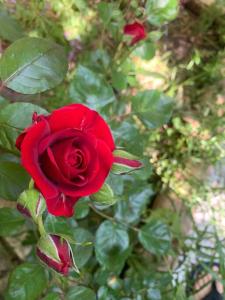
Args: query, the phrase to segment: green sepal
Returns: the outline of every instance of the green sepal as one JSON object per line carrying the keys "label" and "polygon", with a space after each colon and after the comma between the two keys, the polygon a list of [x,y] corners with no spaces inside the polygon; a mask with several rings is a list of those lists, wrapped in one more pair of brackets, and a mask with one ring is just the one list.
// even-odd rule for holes
{"label": "green sepal", "polygon": [[37,246],[40,250],[43,253],[48,257],[60,263],[61,262],[59,257],[57,248],[55,244],[50,235],[46,234],[47,235],[42,235],[39,240]]}
{"label": "green sepal", "polygon": [[28,189],[30,190],[25,190],[19,197],[17,203],[21,205],[24,209],[28,210],[31,216],[36,223],[37,223],[37,221],[38,217],[42,215],[46,208],[45,200],[44,199],[40,192],[35,189]]}
{"label": "green sepal", "polygon": [[100,190],[96,193],[95,193],[90,196],[91,200],[93,200],[95,205],[99,206],[112,205],[116,203],[116,198],[114,196],[113,190],[111,188],[107,183],[104,183],[104,184]]}

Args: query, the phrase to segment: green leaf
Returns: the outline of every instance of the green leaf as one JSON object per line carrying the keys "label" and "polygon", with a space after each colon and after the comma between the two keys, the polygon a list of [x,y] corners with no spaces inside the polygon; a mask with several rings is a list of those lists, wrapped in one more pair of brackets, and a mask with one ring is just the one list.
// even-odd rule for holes
{"label": "green leaf", "polygon": [[135,49],[134,54],[140,57],[145,60],[149,60],[153,58],[155,55],[155,47],[153,43],[147,41],[143,43]]}
{"label": "green leaf", "polygon": [[115,100],[115,96],[111,87],[102,75],[95,72],[82,65],[78,65],[75,75],[71,83],[69,91],[71,100],[77,102],[86,103],[90,107],[94,109],[98,109],[114,101]]}
{"label": "green leaf", "polygon": [[[136,188],[130,192],[130,197],[129,195],[128,199],[124,198],[117,202],[116,209],[115,218],[125,223],[130,224],[136,224],[140,219],[141,214],[145,211],[146,207],[150,201],[150,198],[154,193],[150,185],[145,187],[141,186],[140,188]],[[139,185],[137,181],[135,185]]]}
{"label": "green leaf", "polygon": [[120,91],[121,90],[126,89],[127,85],[127,77],[124,73],[117,71],[113,71],[112,74],[112,86],[116,89]]}
{"label": "green leaf", "polygon": [[110,288],[109,290],[109,288],[105,286],[101,286],[98,291],[97,296],[99,297],[96,299],[101,300],[117,300],[117,298],[113,295],[110,293],[112,292]]}
{"label": "green leaf", "polygon": [[90,197],[94,202],[97,206],[106,205],[112,205],[116,202],[116,198],[114,196],[113,190],[111,188],[107,183],[104,183],[104,184],[100,190],[96,193],[92,194]]}
{"label": "green leaf", "polygon": [[159,26],[163,24],[173,20],[177,15],[179,7],[179,5],[178,0],[147,0],[146,7],[146,11],[148,19],[149,22],[154,25]]}
{"label": "green leaf", "polygon": [[53,234],[59,235],[70,241],[71,240],[73,240],[73,231],[75,227],[76,229],[77,223],[72,218],[68,219],[69,218],[60,217],[56,217],[50,214],[48,214],[45,220],[44,225],[47,232]]}
{"label": "green leaf", "polygon": [[113,38],[117,40],[121,39],[122,30],[121,29],[124,25],[124,17],[121,10],[119,8],[119,4],[117,3],[109,3],[106,1],[101,1],[98,5],[98,10],[99,16],[102,21],[104,25],[113,37]]}
{"label": "green leaf", "polygon": [[89,51],[85,51],[81,59],[83,65],[87,68],[92,70],[93,71],[98,73],[107,72],[111,62],[111,58],[109,54],[107,53],[105,49],[95,49],[97,50]]}
{"label": "green leaf", "polygon": [[171,246],[171,236],[170,231],[168,226],[159,220],[157,220],[153,218],[153,219],[149,221],[146,225],[143,226],[139,232],[138,237],[140,242],[146,250],[156,255],[163,255],[167,253],[170,250]]}
{"label": "green leaf", "polygon": [[141,135],[134,122],[131,118],[130,120],[124,121],[120,123],[118,127],[113,130],[113,135],[115,139],[115,142],[117,146],[124,147],[126,150],[138,155],[143,155],[143,151],[144,149],[143,144],[147,140],[143,138],[143,135]]}
{"label": "green leaf", "polygon": [[78,286],[70,288],[66,296],[66,299],[69,300],[96,300],[96,296],[94,292],[94,291],[89,288],[82,286]]}
{"label": "green leaf", "polygon": [[124,186],[124,180],[122,180],[126,177],[122,176],[124,177],[120,176],[118,176],[112,173],[110,173],[107,178],[107,181],[106,182],[111,186],[113,191],[116,196],[121,195],[123,194]]}
{"label": "green leaf", "polygon": [[78,268],[82,268],[88,261],[92,255],[93,249],[93,244],[92,246],[93,240],[93,236],[88,230],[81,228],[76,228],[73,230],[73,234],[74,240],[76,243],[77,244],[71,244],[71,246],[73,253],[74,259]]}
{"label": "green leaf", "polygon": [[150,162],[148,157],[143,157],[142,159],[143,167],[132,174],[132,178],[134,178],[136,180],[141,180],[142,182],[149,179],[153,174],[153,167]]}
{"label": "green leaf", "polygon": [[13,42],[18,39],[23,37],[24,35],[24,33],[20,25],[16,20],[12,18],[4,11],[0,11],[0,37],[8,41]]}
{"label": "green leaf", "polygon": [[14,161],[10,160],[2,155],[1,157],[0,155],[0,197],[1,197],[7,200],[17,200],[17,199],[23,190],[27,188],[29,181],[30,177],[29,176],[19,163],[18,163]]}
{"label": "green leaf", "polygon": [[0,211],[0,236],[6,236],[13,235],[21,231],[21,227],[24,225],[25,221],[24,217],[14,208],[1,208]]}
{"label": "green leaf", "polygon": [[32,116],[35,111],[39,114],[47,114],[46,110],[36,105],[30,103],[26,103],[20,102],[22,103],[17,103],[9,104],[3,107],[0,111],[0,147],[1,147],[10,151],[17,152],[15,147],[15,143],[16,139],[23,129],[29,126],[32,122]]}
{"label": "green leaf", "polygon": [[87,0],[75,0],[74,3],[77,8],[82,12],[85,12],[87,10],[88,6],[87,2],[85,1]]}
{"label": "green leaf", "polygon": [[128,234],[125,229],[123,229],[120,225],[107,220],[102,223],[98,229],[96,235],[95,247],[96,257],[99,263],[106,268],[116,272],[120,272],[123,267],[126,260],[129,254],[129,238]]}
{"label": "green leaf", "polygon": [[147,299],[150,300],[162,300],[161,293],[159,289],[152,287],[153,288],[149,288],[147,291]]}
{"label": "green leaf", "polygon": [[174,104],[171,98],[156,90],[146,90],[148,91],[141,92],[134,96],[132,100],[132,107],[133,111],[148,128],[153,129],[159,127],[168,122],[172,114]]}
{"label": "green leaf", "polygon": [[77,202],[76,201],[75,210],[75,219],[77,220],[85,218],[89,213],[90,209],[88,204],[89,202],[89,198],[84,198],[86,197],[82,198]]}
{"label": "green leaf", "polygon": [[44,300],[60,300],[61,299],[58,293],[52,292],[50,293],[48,293],[47,296],[42,299]]}
{"label": "green leaf", "polygon": [[0,109],[1,109],[8,104],[8,101],[4,98],[1,96],[0,97]]}
{"label": "green leaf", "polygon": [[67,57],[62,47],[47,39],[26,37],[18,40],[8,47],[1,58],[0,65],[0,77],[4,85],[17,92],[24,94],[33,94],[45,91],[54,87],[60,83],[66,75],[67,69]]}
{"label": "green leaf", "polygon": [[98,4],[98,12],[101,19],[106,26],[109,22],[110,22],[111,18],[113,15],[114,4],[113,3],[109,3],[102,1]]}
{"label": "green leaf", "polygon": [[47,287],[48,283],[44,269],[39,264],[29,263],[24,263],[15,268],[10,275],[8,287],[7,292],[6,290],[5,300],[35,300],[40,299],[40,297],[45,288]]}

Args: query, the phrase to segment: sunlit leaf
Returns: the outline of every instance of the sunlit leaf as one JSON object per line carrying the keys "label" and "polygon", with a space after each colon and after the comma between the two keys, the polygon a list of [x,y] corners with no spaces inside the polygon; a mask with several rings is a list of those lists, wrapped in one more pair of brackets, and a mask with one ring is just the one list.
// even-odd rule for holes
{"label": "sunlit leaf", "polygon": [[139,232],[138,236],[141,243],[146,250],[156,255],[162,255],[166,254],[169,250],[171,246],[171,236],[169,228],[166,224],[160,221],[161,220],[151,219],[147,224],[143,226]]}
{"label": "sunlit leaf", "polygon": [[149,22],[154,25],[158,26],[173,20],[177,15],[179,7],[179,1],[177,0],[148,0],[146,4],[146,11],[148,19]]}
{"label": "sunlit leaf", "polygon": [[45,91],[56,86],[62,81],[66,74],[67,70],[67,59],[63,48],[49,40],[40,38],[35,38],[27,37],[18,40],[8,47],[4,53],[0,61],[0,77],[4,85],[17,92],[24,94],[33,94]]}
{"label": "sunlit leaf", "polygon": [[99,74],[84,66],[79,65],[76,70],[75,75],[71,83],[69,92],[71,100],[77,103],[78,102],[85,103],[92,108],[95,109],[101,108],[115,100],[115,96],[113,92],[112,87],[108,84],[103,75]]}
{"label": "sunlit leaf", "polygon": [[133,111],[141,120],[147,127],[151,129],[159,127],[168,122],[172,114],[174,104],[171,98],[156,90],[148,90],[143,92],[139,92],[136,96],[133,97],[132,101],[132,105]]}

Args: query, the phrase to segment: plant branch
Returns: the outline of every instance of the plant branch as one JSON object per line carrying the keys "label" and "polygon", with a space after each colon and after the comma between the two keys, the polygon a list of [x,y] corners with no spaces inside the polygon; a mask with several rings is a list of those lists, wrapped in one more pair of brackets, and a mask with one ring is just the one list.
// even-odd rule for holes
{"label": "plant branch", "polygon": [[109,220],[113,222],[115,222],[119,224],[123,225],[131,229],[136,232],[139,232],[139,229],[124,222],[117,220],[110,216],[109,216],[106,214],[102,212],[95,208],[93,204],[92,203],[88,205],[93,209],[93,211],[102,217]]}

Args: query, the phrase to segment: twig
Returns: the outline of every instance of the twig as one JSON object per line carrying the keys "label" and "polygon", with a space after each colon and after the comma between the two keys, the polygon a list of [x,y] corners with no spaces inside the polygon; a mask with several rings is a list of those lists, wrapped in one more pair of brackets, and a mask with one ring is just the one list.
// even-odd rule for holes
{"label": "twig", "polygon": [[102,217],[111,221],[115,223],[117,223],[125,226],[131,229],[136,232],[139,232],[139,229],[126,223],[113,218],[114,217],[109,216],[102,212],[96,209],[92,203],[89,204],[89,205],[93,210],[96,213]]}

